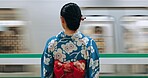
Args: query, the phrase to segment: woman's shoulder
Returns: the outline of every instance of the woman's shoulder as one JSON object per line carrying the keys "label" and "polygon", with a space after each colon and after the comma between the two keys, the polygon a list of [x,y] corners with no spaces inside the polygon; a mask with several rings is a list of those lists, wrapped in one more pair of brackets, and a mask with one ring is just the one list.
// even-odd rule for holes
{"label": "woman's shoulder", "polygon": [[47,41],[47,43],[52,42],[50,41],[56,40],[56,36],[54,36],[50,37]]}
{"label": "woman's shoulder", "polygon": [[48,45],[52,43],[53,44],[57,42],[57,38],[58,37],[55,36],[51,37],[47,40],[46,45]]}

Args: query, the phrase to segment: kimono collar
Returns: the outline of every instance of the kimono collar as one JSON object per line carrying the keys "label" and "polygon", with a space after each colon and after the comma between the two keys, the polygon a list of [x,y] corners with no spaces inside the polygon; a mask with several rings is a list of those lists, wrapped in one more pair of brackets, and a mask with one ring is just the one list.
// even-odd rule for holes
{"label": "kimono collar", "polygon": [[64,31],[60,32],[57,36],[59,38],[70,38],[74,39],[79,38],[79,39],[83,37],[85,36],[79,31],[78,31],[72,35],[70,35],[70,36],[64,33]]}

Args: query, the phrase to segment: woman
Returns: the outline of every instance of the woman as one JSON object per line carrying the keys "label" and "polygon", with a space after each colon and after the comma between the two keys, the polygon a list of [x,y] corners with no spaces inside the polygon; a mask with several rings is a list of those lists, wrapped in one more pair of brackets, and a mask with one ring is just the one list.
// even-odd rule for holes
{"label": "woman", "polygon": [[41,61],[41,71],[42,78],[98,78],[99,76],[99,54],[98,49],[94,40],[91,39],[91,38],[84,35],[80,32],[78,30],[81,20],[85,20],[83,19],[82,18],[81,11],[78,5],[74,3],[68,3],[63,6],[60,13],[61,17],[61,23],[64,30],[57,35],[51,38],[47,41],[46,46],[43,53]]}

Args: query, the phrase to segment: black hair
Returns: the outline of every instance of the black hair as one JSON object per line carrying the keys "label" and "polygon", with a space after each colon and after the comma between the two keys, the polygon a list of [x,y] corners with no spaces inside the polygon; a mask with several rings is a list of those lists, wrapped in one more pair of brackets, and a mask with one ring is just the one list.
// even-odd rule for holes
{"label": "black hair", "polygon": [[75,31],[79,28],[80,24],[81,18],[82,17],[80,8],[77,4],[73,3],[68,3],[64,5],[61,10],[60,15],[65,19],[67,26],[70,30],[74,30]]}

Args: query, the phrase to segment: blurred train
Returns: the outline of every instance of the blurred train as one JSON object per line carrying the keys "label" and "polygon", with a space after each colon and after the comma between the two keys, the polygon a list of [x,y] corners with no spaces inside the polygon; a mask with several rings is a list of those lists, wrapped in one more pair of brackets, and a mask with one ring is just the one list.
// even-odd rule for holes
{"label": "blurred train", "polygon": [[[62,6],[66,3],[70,2],[74,2],[78,4],[81,8],[83,16],[87,18],[81,24],[79,31],[83,32],[83,33],[92,37],[97,43],[99,52],[105,54],[111,54],[115,53],[119,54],[126,53],[142,53],[148,54],[148,0],[70,0],[72,1],[66,0],[0,0],[0,54],[11,53],[28,53],[26,54],[33,53],[42,54],[46,41],[51,37],[57,34],[63,30],[61,26],[60,19],[60,10]],[[0,77],[6,76],[6,72],[10,75],[18,76],[18,74],[23,76],[27,75],[40,76],[40,65],[0,65]],[[101,65],[101,73],[107,73],[111,74],[122,73],[122,74],[137,73],[148,74],[148,65],[138,65],[138,63],[135,65]]]}

